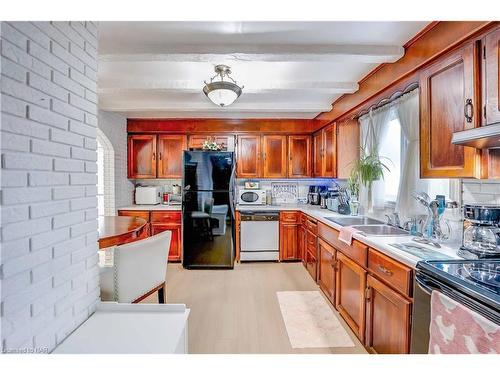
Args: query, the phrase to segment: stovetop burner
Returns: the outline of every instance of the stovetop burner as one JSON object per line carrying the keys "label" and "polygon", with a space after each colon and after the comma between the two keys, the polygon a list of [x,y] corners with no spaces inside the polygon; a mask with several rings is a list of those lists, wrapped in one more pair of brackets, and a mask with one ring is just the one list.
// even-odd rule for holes
{"label": "stovetop burner", "polygon": [[457,274],[462,278],[471,279],[472,281],[487,285],[496,288],[500,288],[500,264],[490,263],[473,263],[469,264],[465,264],[457,270]]}

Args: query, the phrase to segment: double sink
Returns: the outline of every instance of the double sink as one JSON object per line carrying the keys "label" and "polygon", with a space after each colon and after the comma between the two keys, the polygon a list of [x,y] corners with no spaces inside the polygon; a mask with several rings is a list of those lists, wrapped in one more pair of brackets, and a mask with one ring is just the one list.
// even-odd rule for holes
{"label": "double sink", "polygon": [[326,219],[342,226],[351,226],[356,229],[360,231],[367,236],[408,236],[411,234],[404,230],[397,227],[385,224],[378,220],[366,217],[360,217],[327,217]]}

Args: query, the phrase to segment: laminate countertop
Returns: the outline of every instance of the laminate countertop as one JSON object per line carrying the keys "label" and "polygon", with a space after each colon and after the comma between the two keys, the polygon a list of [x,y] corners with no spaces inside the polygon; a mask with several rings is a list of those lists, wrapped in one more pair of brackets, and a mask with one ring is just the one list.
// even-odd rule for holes
{"label": "laminate countertop", "polygon": [[[403,263],[410,267],[415,268],[418,261],[425,260],[429,260],[430,256],[423,254],[415,255],[399,249],[390,244],[412,243],[414,245],[418,243],[412,241],[413,236],[368,236],[361,233],[357,233],[352,236],[363,243]],[[237,205],[236,210],[242,212],[257,211],[300,211],[321,222],[337,230],[341,230],[342,226],[327,219],[329,218],[342,217],[349,217],[349,215],[342,215],[332,211],[315,206],[303,204],[295,205],[268,205],[264,206],[250,205]],[[418,244],[427,250],[443,259],[461,259],[457,254],[458,247],[448,246],[444,243],[439,249],[431,245]]]}
{"label": "laminate countertop", "polygon": [[132,211],[130,210],[143,211],[180,211],[182,210],[182,206],[181,204],[173,205],[169,205],[158,204],[154,205],[134,205],[118,208],[118,210],[124,210]]}

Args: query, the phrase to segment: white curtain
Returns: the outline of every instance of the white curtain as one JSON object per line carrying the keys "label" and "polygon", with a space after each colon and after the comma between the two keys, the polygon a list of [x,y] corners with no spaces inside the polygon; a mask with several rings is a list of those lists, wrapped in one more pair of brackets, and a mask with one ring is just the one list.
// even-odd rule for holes
{"label": "white curtain", "polygon": [[401,175],[396,204],[396,210],[403,217],[409,217],[424,212],[422,206],[415,201],[412,197],[412,192],[428,191],[428,181],[420,179],[419,142],[419,90],[416,89],[404,95],[395,103],[395,109],[401,125],[402,136],[406,144],[405,150],[402,156],[402,166]]}
{"label": "white curtain", "polygon": [[[386,106],[374,111],[372,110],[367,114],[359,118],[361,134],[361,140],[365,153],[369,153],[376,152],[378,155],[378,147],[380,140],[384,138],[388,130],[388,123],[394,118],[395,114],[392,106]],[[366,208],[368,212],[373,212],[373,209],[379,209],[384,207],[385,203],[385,185],[383,180],[378,181],[374,181],[372,185],[372,196],[371,205],[367,204],[369,201],[367,188],[363,186],[361,187],[360,198],[368,206]]]}

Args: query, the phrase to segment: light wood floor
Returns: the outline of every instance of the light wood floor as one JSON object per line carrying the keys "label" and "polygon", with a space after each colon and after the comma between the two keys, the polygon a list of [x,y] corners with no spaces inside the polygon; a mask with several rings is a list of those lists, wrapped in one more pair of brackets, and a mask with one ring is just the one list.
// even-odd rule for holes
{"label": "light wood floor", "polygon": [[[185,303],[191,310],[189,321],[189,353],[196,353],[310,353],[367,353],[363,347],[336,311],[332,308],[356,345],[350,348],[293,349],[290,344],[282,317],[276,293],[278,291],[310,291],[319,290],[301,263],[244,263],[235,265],[234,270],[184,270],[180,264],[169,264],[167,274],[167,303]],[[145,302],[156,302],[156,295]]]}

